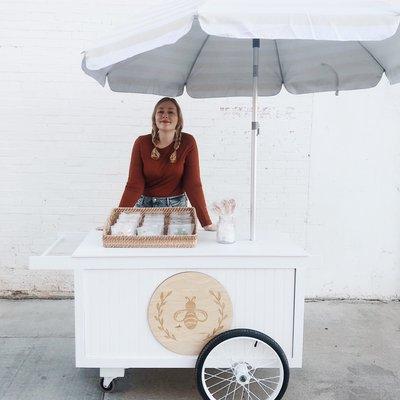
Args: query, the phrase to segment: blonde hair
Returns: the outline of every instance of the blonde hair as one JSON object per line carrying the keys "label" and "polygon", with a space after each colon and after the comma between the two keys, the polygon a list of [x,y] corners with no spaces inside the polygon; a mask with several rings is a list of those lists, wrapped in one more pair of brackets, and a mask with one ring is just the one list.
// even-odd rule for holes
{"label": "blonde hair", "polygon": [[176,107],[178,116],[178,121],[175,129],[174,145],[174,149],[173,153],[169,157],[171,163],[176,163],[177,157],[177,151],[180,146],[182,137],[183,119],[181,109],[179,105],[175,99],[168,97],[164,97],[156,103],[152,115],[152,130],[151,134],[154,147],[151,153],[151,159],[158,160],[160,156],[157,146],[160,141],[158,128],[156,124],[156,115],[157,109],[161,103],[169,101],[173,103]]}

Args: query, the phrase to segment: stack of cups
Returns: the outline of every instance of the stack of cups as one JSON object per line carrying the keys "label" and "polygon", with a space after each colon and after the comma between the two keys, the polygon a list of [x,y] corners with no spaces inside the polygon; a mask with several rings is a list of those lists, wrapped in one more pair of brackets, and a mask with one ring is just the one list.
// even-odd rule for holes
{"label": "stack of cups", "polygon": [[173,212],[170,214],[170,222],[168,228],[168,235],[192,235],[194,230],[194,226],[190,212],[181,213]]}
{"label": "stack of cups", "polygon": [[126,235],[131,236],[136,235],[136,231],[141,217],[141,214],[137,212],[131,213],[121,212],[115,224],[111,226],[111,235]]}
{"label": "stack of cups", "polygon": [[146,214],[143,222],[142,226],[137,228],[137,234],[140,236],[158,236],[164,234],[164,221],[165,219],[164,214]]}

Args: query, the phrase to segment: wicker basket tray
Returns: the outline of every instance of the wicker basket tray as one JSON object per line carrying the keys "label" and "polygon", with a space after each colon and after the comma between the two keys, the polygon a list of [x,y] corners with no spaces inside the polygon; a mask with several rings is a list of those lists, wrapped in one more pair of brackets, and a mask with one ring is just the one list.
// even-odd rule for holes
{"label": "wicker basket tray", "polygon": [[[195,247],[197,243],[196,211],[194,207],[164,207],[146,208],[124,207],[119,207],[112,210],[103,230],[103,246],[106,247],[123,248],[144,247],[165,247],[180,248]],[[121,212],[126,212],[130,213],[135,212],[140,212],[142,216],[139,226],[141,225],[145,214],[158,214],[163,213],[165,217],[164,235],[158,236],[137,236],[115,235],[111,235],[111,227],[117,220]],[[191,235],[167,235],[167,229],[169,222],[170,213],[183,213],[188,211],[190,212],[194,226],[194,233]]]}

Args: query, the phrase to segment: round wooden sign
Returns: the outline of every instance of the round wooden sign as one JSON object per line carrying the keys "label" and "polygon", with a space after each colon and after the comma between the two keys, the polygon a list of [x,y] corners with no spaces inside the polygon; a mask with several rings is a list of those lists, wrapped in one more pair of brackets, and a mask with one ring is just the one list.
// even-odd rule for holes
{"label": "round wooden sign", "polygon": [[183,272],[170,277],[160,284],[151,297],[148,309],[148,320],[150,328],[154,336],[164,347],[178,354],[191,355],[197,355],[211,338],[220,333],[229,329],[232,321],[232,303],[226,290],[217,280],[206,274],[195,272]]}

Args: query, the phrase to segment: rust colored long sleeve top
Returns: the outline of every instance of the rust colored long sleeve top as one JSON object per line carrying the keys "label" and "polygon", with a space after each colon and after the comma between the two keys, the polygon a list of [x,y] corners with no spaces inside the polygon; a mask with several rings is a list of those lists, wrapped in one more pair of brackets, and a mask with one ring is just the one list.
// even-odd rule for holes
{"label": "rust colored long sleeve top", "polygon": [[186,192],[192,206],[195,207],[198,218],[202,226],[210,225],[212,222],[208,214],[200,177],[200,173],[198,151],[195,139],[192,135],[182,132],[182,137],[180,146],[177,152],[177,160],[175,164],[170,163],[169,157],[173,151],[173,142],[168,146],[162,149],[158,149],[161,157],[157,160],[151,159],[151,152],[154,147],[151,138],[151,134],[139,136],[134,143],[132,151],[128,180],[122,197],[119,206],[122,207],[130,207],[134,206],[141,195],[153,197],[167,197],[180,195]]}

